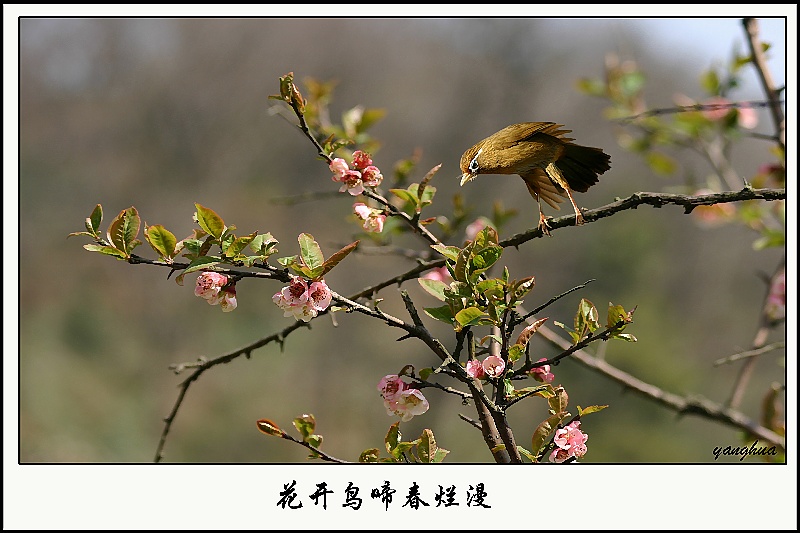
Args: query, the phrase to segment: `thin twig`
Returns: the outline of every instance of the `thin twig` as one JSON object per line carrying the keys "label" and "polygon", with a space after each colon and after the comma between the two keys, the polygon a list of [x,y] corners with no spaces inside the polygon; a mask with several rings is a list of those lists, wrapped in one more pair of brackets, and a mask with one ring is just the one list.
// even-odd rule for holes
{"label": "thin twig", "polygon": [[770,71],[767,67],[765,54],[758,34],[759,32],[758,21],[753,18],[744,18],[742,21],[745,31],[748,37],[748,43],[751,51],[753,62],[765,93],[769,101],[770,109],[775,127],[777,131],[776,138],[781,149],[785,154],[785,117],[781,105],[783,103],[780,97],[781,89],[776,88],[772,79]]}
{"label": "thin twig", "polygon": [[713,364],[713,366],[719,366],[737,361],[743,359],[757,356],[778,349],[785,347],[785,342],[776,342],[756,349],[741,352],[716,360]]}

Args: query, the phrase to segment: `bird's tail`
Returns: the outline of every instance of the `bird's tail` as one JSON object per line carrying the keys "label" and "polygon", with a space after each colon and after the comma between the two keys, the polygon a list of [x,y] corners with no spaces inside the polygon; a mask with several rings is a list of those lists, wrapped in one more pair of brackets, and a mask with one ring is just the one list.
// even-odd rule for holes
{"label": "bird's tail", "polygon": [[580,192],[586,192],[590,186],[598,182],[598,175],[603,173],[610,169],[610,156],[597,148],[582,146],[565,142],[563,155],[554,163],[561,172],[571,189]]}

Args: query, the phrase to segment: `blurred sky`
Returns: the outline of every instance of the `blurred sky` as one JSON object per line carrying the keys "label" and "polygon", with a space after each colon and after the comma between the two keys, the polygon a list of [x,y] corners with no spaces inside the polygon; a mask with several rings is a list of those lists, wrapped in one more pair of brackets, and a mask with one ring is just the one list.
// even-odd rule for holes
{"label": "blurred sky", "polygon": [[[533,5],[494,5],[491,10],[463,5],[356,6],[350,5],[324,6],[303,3],[303,12],[278,6],[245,6],[229,5],[191,6],[191,14],[186,6],[95,6],[79,5],[43,7],[23,4],[4,4],[4,194],[4,223],[13,235],[4,239],[4,279],[18,280],[17,245],[18,203],[16,125],[10,118],[17,116],[17,16],[121,16],[250,16],[361,16],[435,16],[452,17],[457,8],[459,16],[517,16],[562,17],[566,14],[562,8]],[[709,57],[728,59],[732,51],[732,43],[740,43],[742,53],[746,51],[740,25],[719,19],[674,20],[666,17],[737,16],[727,7],[712,5],[685,5],[633,6],[638,11],[631,15],[631,5],[590,5],[576,4],[571,6],[569,15],[579,14],[583,17],[644,17],[635,21],[628,20],[625,25],[647,35],[653,48],[672,48],[675,58],[694,70],[706,68]],[[5,290],[4,295],[4,410],[4,465],[17,463],[16,442],[6,442],[15,438],[17,372],[16,358],[18,326],[16,312],[19,304],[17,291]],[[796,5],[750,5],[746,8],[760,18],[761,30],[764,35],[777,35],[783,32],[785,20],[764,18],[769,16],[790,15],[786,46],[780,41],[774,41],[770,68],[778,85],[786,83],[787,75],[796,82]],[[789,245],[789,280],[796,280],[796,237]],[[162,501],[181,502],[181,506],[193,506],[166,486]],[[789,167],[791,176],[796,176],[796,143],[789,141]],[[441,39],[463,40],[467,46],[472,35],[452,35],[443,23]],[[787,114],[787,138],[796,139],[795,113]],[[789,227],[796,227],[796,207],[791,203],[787,208]],[[563,34],[555,23],[545,28],[556,39]],[[705,494],[700,501],[708,508],[714,508],[713,495]],[[789,309],[796,309],[796,295],[789,291]],[[737,490],[747,488],[733,478],[730,487]],[[86,517],[85,526],[92,527],[99,518]],[[271,499],[258,510],[275,509]],[[29,484],[49,482],[49,478],[34,478]],[[577,20],[572,18],[564,21],[574,30]],[[791,343],[796,343],[794,329],[788,328]],[[628,509],[631,520],[638,518],[636,509]],[[793,98],[795,86],[790,84],[789,98]],[[194,473],[185,469],[182,474],[190,478]],[[152,489],[162,488],[149,479]],[[684,494],[684,504],[690,499],[689,492]],[[702,47],[696,48],[698,39],[702,40]],[[720,499],[720,505],[733,503]],[[638,512],[644,512],[649,508],[642,506]],[[750,472],[759,467],[750,464]],[[691,487],[683,486],[681,491],[688,491]],[[732,489],[730,498],[737,497]],[[230,524],[237,525],[235,516]],[[793,102],[787,108],[796,109]],[[80,69],[73,65],[78,76]],[[175,513],[178,520],[182,513]]]}

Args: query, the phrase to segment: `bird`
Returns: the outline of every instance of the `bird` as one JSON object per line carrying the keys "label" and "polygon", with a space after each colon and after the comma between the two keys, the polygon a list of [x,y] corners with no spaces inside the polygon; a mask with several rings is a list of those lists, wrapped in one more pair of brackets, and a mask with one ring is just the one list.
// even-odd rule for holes
{"label": "bird", "polygon": [[461,175],[460,182],[461,186],[482,174],[517,174],[524,180],[528,190],[539,206],[539,227],[543,234],[550,235],[549,225],[542,209],[541,200],[560,211],[559,203],[568,198],[575,212],[576,225],[583,225],[584,218],[571,192],[585,192],[600,179],[597,177],[610,169],[610,156],[601,149],[574,144],[572,139],[563,136],[573,131],[565,129],[563,125],[552,122],[525,122],[507,126],[477,143],[463,153],[460,162]]}

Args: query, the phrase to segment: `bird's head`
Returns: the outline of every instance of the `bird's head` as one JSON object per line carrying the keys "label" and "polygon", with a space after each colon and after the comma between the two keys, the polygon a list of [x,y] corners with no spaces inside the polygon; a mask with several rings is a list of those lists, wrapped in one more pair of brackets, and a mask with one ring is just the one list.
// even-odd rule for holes
{"label": "bird's head", "polygon": [[461,157],[460,166],[462,173],[460,177],[460,185],[462,186],[469,181],[475,178],[480,172],[479,158],[483,150],[481,146],[482,142],[467,150]]}

